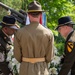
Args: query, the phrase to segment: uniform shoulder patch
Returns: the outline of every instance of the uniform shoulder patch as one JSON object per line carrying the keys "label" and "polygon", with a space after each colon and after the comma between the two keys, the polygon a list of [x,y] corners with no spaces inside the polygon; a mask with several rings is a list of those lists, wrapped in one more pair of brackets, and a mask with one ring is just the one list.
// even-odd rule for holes
{"label": "uniform shoulder patch", "polygon": [[67,48],[68,52],[72,52],[72,51],[74,47],[74,42],[70,41],[68,41],[67,46]]}

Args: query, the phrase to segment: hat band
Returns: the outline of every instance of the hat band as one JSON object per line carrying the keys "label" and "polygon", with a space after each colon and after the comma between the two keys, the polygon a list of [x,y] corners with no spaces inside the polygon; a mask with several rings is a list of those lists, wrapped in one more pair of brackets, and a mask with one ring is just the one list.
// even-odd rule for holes
{"label": "hat band", "polygon": [[19,28],[21,27],[16,24],[17,23],[13,24],[8,24],[4,22],[1,22],[4,24],[13,26],[13,25],[17,27],[18,28]]}
{"label": "hat band", "polygon": [[66,24],[71,23],[73,21],[68,21],[70,22],[63,23]]}
{"label": "hat band", "polygon": [[10,25],[16,25],[14,24],[8,24],[4,22],[2,22],[3,24]]}
{"label": "hat band", "polygon": [[28,12],[44,12],[44,10],[28,10]]}
{"label": "hat band", "polygon": [[70,22],[67,22],[63,24],[58,24],[61,25],[67,24],[72,22],[73,21],[68,21]]}

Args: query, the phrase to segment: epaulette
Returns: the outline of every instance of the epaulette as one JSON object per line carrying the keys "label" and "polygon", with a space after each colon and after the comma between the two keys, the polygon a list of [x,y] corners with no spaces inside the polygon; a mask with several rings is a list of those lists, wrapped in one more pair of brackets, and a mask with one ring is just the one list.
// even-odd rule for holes
{"label": "epaulette", "polygon": [[66,42],[69,40],[74,31],[72,31],[68,36],[66,40]]}
{"label": "epaulette", "polygon": [[71,41],[75,42],[75,31],[74,31],[69,40],[70,41]]}

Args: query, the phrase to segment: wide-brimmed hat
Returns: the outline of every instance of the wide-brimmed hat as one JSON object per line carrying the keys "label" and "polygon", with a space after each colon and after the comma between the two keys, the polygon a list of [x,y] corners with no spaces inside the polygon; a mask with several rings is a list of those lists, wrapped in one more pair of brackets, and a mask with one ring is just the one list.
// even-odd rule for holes
{"label": "wide-brimmed hat", "polygon": [[75,25],[75,22],[74,24],[70,16],[65,16],[58,19],[58,26],[54,29],[58,30],[59,27],[67,25],[67,26],[71,25]]}
{"label": "wide-brimmed hat", "polygon": [[16,23],[16,19],[11,15],[6,15],[5,17],[4,15],[2,22],[0,24],[2,26],[7,26],[11,28],[16,29],[20,28]]}
{"label": "wide-brimmed hat", "polygon": [[39,2],[35,1],[31,2],[28,6],[28,12],[27,10],[28,14],[30,12],[44,12],[44,10],[42,10],[41,4]]}

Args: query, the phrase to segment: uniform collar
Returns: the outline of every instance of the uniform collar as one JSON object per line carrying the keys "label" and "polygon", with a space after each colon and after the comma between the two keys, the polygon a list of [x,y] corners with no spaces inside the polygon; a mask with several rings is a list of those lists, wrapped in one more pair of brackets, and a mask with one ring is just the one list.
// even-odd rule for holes
{"label": "uniform collar", "polygon": [[71,36],[74,31],[73,29],[68,35],[66,39],[66,43],[70,38]]}
{"label": "uniform collar", "polygon": [[0,34],[1,36],[5,41],[6,42],[9,44],[13,44],[12,43],[8,35],[2,30],[0,30]]}
{"label": "uniform collar", "polygon": [[29,24],[39,24],[39,22],[34,21]]}

